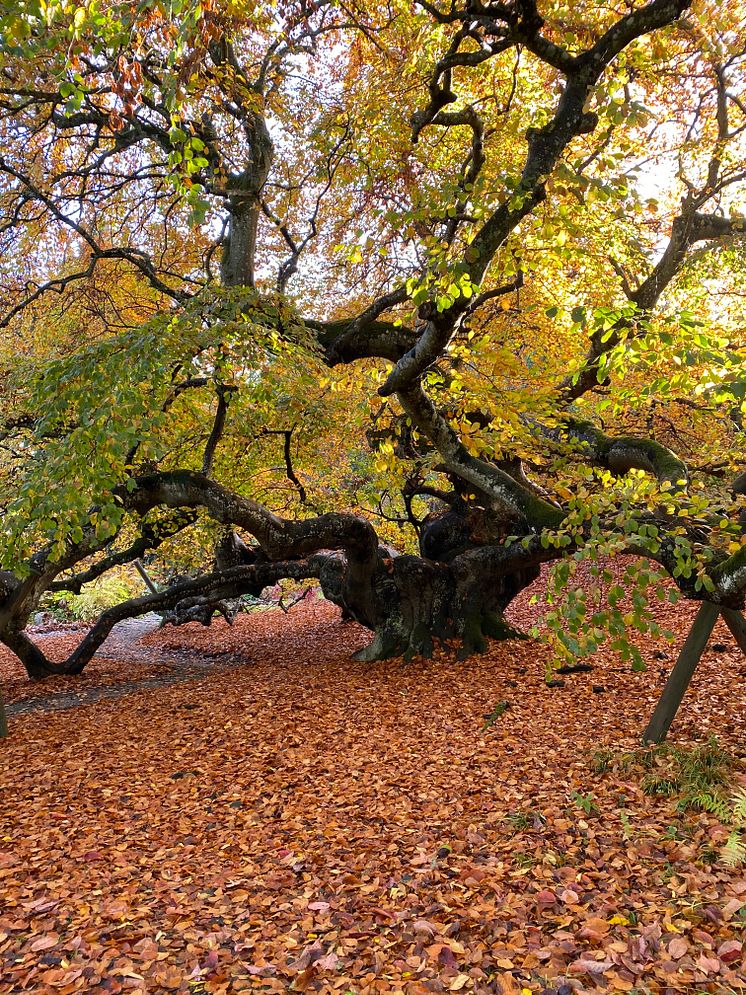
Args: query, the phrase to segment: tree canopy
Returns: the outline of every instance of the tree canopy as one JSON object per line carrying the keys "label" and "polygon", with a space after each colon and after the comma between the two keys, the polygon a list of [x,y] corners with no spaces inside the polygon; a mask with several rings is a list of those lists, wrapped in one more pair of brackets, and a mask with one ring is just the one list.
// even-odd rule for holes
{"label": "tree canopy", "polygon": [[[0,399],[0,637],[34,677],[81,671],[117,620],[153,610],[209,621],[217,603],[286,578],[318,578],[324,594],[374,633],[361,658],[430,652],[434,639],[456,639],[464,656],[484,648],[486,639],[514,634],[502,616],[511,599],[551,562],[560,603],[552,615],[558,652],[585,653],[607,639],[634,659],[625,631],[656,627],[647,596],[667,576],[684,597],[741,610],[746,596],[744,413],[746,409],[746,5],[740,0],[575,1],[298,0],[291,3],[29,0],[0,4],[0,239]],[[75,591],[107,571],[157,551],[205,567],[197,577],[106,610],[67,661],[52,664],[23,631],[46,592]],[[620,608],[624,590],[612,585],[605,609],[569,583],[578,560],[591,557],[601,582],[607,554],[641,554],[625,572],[634,610]]]}

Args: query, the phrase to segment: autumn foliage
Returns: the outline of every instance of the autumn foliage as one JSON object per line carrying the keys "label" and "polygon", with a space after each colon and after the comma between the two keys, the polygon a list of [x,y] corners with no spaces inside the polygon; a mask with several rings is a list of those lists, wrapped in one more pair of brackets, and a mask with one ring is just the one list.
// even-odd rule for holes
{"label": "autumn foliage", "polygon": [[[14,735],[3,741],[0,944],[2,993],[314,991],[359,994],[737,991],[743,982],[742,775],[741,613],[746,603],[746,254],[746,7],[743,0],[288,0],[0,1],[0,656]],[[670,749],[640,750],[637,740],[691,619],[699,605],[718,627]],[[75,597],[97,607],[83,626],[49,637],[35,623]],[[264,590],[309,592],[292,611],[254,612]],[[156,616],[174,629],[126,643]]]}

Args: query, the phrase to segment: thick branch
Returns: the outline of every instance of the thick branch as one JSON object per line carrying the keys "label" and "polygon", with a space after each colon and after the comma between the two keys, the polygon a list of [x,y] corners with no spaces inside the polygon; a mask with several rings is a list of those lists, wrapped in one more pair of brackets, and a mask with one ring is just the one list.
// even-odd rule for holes
{"label": "thick branch", "polygon": [[141,535],[124,549],[111,553],[85,571],[70,578],[53,582],[48,589],[52,591],[67,591],[78,594],[84,584],[92,582],[113,567],[128,564],[138,559],[148,552],[156,549],[165,541],[181,532],[196,520],[196,514],[192,512],[178,512],[156,523],[147,523],[143,526]]}
{"label": "thick branch", "polygon": [[[673,223],[671,235],[661,258],[649,275],[636,289],[629,292],[628,297],[640,310],[642,317],[654,308],[664,291],[680,271],[685,261],[689,248],[698,241],[714,241],[730,237],[743,236],[746,231],[746,221],[741,218],[728,218],[690,211],[677,217]],[[601,359],[620,343],[624,335],[630,335],[631,323],[625,318],[610,330],[596,332],[591,338],[587,354],[579,373],[566,378],[559,387],[567,401],[575,400],[595,387],[598,382],[598,372]]]}
{"label": "thick branch", "polygon": [[238,525],[255,536],[266,555],[273,560],[302,557],[322,549],[343,549],[347,555],[347,593],[351,609],[364,618],[373,614],[371,579],[377,563],[378,539],[374,529],[366,522],[349,514],[331,513],[300,521],[292,521],[280,518],[258,503],[234,494],[215,482],[191,471],[181,470],[136,478],[133,491],[122,490],[119,497],[128,508],[142,514],[159,505],[175,508],[204,507],[213,519],[221,523]]}
{"label": "thick branch", "polygon": [[215,452],[224,431],[231,389],[218,383],[217,388],[218,403],[211,431],[204,450],[202,468],[202,474],[207,477],[211,472]]}
{"label": "thick branch", "polygon": [[[371,306],[364,314],[352,319],[342,319],[330,322],[305,322],[316,331],[318,341],[325,352],[327,363],[332,366],[344,363],[350,363],[367,358],[381,358],[395,363],[416,344],[418,337],[417,333],[404,326],[370,317],[368,312],[375,312],[376,308]],[[393,305],[407,299],[406,291],[402,289],[386,296],[391,303],[380,307],[379,314]]]}
{"label": "thick branch", "polygon": [[617,474],[622,474],[633,468],[653,473],[659,481],[674,484],[688,481],[689,477],[686,465],[675,453],[655,440],[631,436],[608,436],[590,422],[572,418],[567,425],[568,436],[581,444],[581,452],[597,466],[606,468]]}
{"label": "thick branch", "polygon": [[564,519],[564,512],[556,506],[545,501],[513,479],[509,474],[495,466],[468,453],[456,434],[420,386],[416,384],[397,395],[405,412],[418,430],[429,439],[439,452],[444,462],[447,472],[455,474],[492,499],[498,507],[507,512],[508,517],[537,531],[557,525]]}
{"label": "thick branch", "polygon": [[733,554],[711,571],[711,575],[719,591],[723,593],[729,599],[729,607],[738,608],[743,608],[746,597],[746,540],[738,551]]}
{"label": "thick branch", "polygon": [[74,674],[81,672],[104,641],[115,624],[125,619],[174,608],[181,602],[197,597],[215,601],[221,599],[237,597],[251,589],[276,583],[283,578],[303,579],[318,576],[325,562],[325,556],[315,556],[308,559],[289,562],[260,563],[236,567],[203,576],[195,580],[173,586],[165,591],[132,599],[105,611],[68,659],[61,666],[61,672]]}
{"label": "thick branch", "polygon": [[643,7],[626,15],[613,25],[607,31],[588,52],[579,57],[578,61],[582,64],[592,64],[595,70],[605,67],[635,39],[672,23],[691,6],[691,0],[654,0]]}

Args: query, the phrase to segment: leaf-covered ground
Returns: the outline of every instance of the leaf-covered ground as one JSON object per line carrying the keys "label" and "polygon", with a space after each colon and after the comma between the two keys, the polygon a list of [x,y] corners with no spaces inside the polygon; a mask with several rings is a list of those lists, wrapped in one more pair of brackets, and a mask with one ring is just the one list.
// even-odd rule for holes
{"label": "leaf-covered ground", "polygon": [[[709,814],[677,813],[675,799],[643,793],[643,768],[635,761],[597,773],[596,750],[633,751],[676,652],[660,660],[649,645],[649,671],[634,675],[611,657],[551,690],[544,685],[544,650],[533,642],[496,644],[487,656],[462,664],[446,653],[429,662],[356,664],[348,656],[367,636],[325,603],[306,600],[288,615],[269,611],[205,630],[192,626],[147,637],[158,649],[187,647],[245,657],[238,668],[69,710],[17,716],[0,751],[0,992],[199,992],[481,993],[633,991],[727,992],[745,989],[746,876],[712,861],[727,831]],[[746,749],[746,663],[720,624],[708,650],[673,733],[677,744],[700,742],[712,732],[734,757],[736,781]],[[69,688],[71,678],[28,689],[8,657],[0,661],[14,697]],[[129,675],[123,664],[95,660],[85,679],[100,685]],[[683,638],[692,611],[668,608]],[[527,624],[533,609],[524,596],[514,609],[515,620]],[[158,672],[146,658],[129,677]]]}

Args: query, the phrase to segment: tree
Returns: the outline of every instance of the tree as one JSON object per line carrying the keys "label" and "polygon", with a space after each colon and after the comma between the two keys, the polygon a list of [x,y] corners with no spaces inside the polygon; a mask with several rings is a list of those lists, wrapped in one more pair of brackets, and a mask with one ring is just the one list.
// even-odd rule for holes
{"label": "tree", "polygon": [[[208,622],[218,601],[287,578],[317,577],[325,594],[374,633],[360,659],[430,652],[434,639],[458,638],[464,655],[484,649],[487,638],[511,635],[503,610],[549,561],[562,588],[580,559],[633,551],[649,565],[627,569],[636,590],[629,614],[613,586],[608,610],[589,614],[584,594],[571,591],[555,627],[558,650],[582,652],[609,638],[628,654],[627,626],[654,627],[643,591],[668,574],[685,597],[740,610],[746,595],[744,432],[744,179],[746,175],[743,4],[668,0],[604,5],[537,0],[366,3],[301,0],[287,4],[92,0],[76,3],[2,4],[0,189],[3,249],[3,530],[0,635],[34,678],[81,671],[116,621],[155,609]],[[22,631],[46,591],[78,591],[84,582],[188,536],[219,545],[213,570],[165,591],[130,600],[104,613],[68,660],[53,665]]]}

